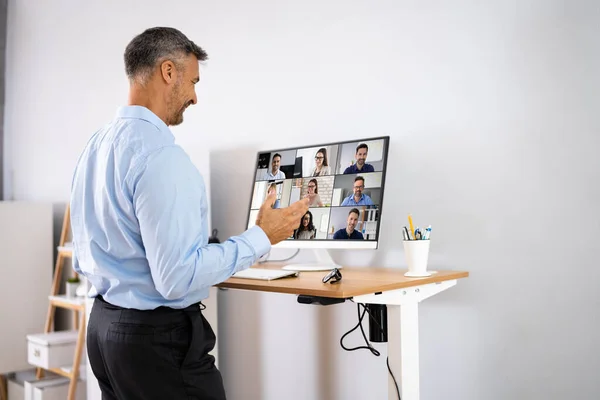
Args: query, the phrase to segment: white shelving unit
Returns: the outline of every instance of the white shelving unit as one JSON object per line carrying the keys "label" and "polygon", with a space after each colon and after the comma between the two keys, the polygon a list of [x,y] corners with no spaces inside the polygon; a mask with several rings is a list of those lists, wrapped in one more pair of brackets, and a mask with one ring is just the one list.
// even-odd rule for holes
{"label": "white shelving unit", "polygon": [[24,201],[0,201],[0,251],[2,258],[0,268],[3,272],[3,277],[0,281],[0,351],[0,399],[6,398],[8,390],[7,375],[30,368],[27,362],[27,348],[26,335],[42,331],[47,303],[48,286],[52,275],[53,249],[53,204]]}

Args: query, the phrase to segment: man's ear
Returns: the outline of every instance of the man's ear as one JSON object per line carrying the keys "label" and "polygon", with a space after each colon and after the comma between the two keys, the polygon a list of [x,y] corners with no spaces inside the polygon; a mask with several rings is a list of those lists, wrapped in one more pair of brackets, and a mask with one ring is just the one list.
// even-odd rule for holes
{"label": "man's ear", "polygon": [[175,66],[173,62],[169,60],[167,60],[162,63],[161,64],[161,75],[164,80],[168,84],[172,83],[175,80],[176,76],[176,71]]}

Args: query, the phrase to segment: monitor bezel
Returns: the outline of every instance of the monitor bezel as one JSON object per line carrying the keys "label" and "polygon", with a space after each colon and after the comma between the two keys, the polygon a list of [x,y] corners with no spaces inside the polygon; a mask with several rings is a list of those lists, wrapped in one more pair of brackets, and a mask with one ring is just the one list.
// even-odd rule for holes
{"label": "monitor bezel", "polygon": [[[280,152],[310,148],[337,145],[341,146],[345,144],[359,142],[366,142],[380,140],[384,140],[383,161],[382,171],[375,171],[382,174],[381,183],[381,200],[378,208],[379,212],[379,220],[376,231],[376,240],[355,240],[349,239],[345,240],[323,239],[286,239],[272,246],[274,248],[292,248],[299,249],[303,248],[328,249],[378,249],[380,240],[380,235],[385,193],[390,138],[389,134],[384,136],[368,137],[349,140],[289,147],[285,148],[274,148],[270,150],[265,150],[257,151],[254,163],[252,181],[246,217],[244,230],[248,229],[250,215],[253,211],[252,204],[254,189],[257,182],[263,182],[263,180],[256,180],[258,162],[261,154],[266,153]],[[265,180],[264,182],[270,182],[269,180]],[[285,178],[288,179],[296,179],[294,178]]]}

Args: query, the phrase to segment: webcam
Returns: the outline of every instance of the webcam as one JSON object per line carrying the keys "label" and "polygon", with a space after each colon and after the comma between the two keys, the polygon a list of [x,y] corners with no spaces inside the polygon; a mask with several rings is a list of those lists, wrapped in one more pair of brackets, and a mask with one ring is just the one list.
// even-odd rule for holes
{"label": "webcam", "polygon": [[342,275],[338,268],[335,268],[331,271],[322,279],[323,283],[327,283],[329,281],[331,285],[332,284],[341,281],[342,277]]}

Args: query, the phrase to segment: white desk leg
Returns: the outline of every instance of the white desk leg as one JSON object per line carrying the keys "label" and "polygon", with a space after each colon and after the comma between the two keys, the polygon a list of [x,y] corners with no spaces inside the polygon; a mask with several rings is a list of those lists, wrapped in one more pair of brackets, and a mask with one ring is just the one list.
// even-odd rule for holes
{"label": "white desk leg", "polygon": [[[430,284],[422,285],[375,294],[362,295],[354,297],[355,302],[365,304],[387,304],[388,336],[388,354],[390,367],[397,380],[402,400],[420,400],[419,346],[418,303],[432,296],[448,289],[456,284],[457,280],[451,280]],[[397,400],[397,393],[392,377],[388,374],[388,400]]]}
{"label": "white desk leg", "polygon": [[[390,367],[392,372],[396,378],[399,388],[402,400],[420,400],[419,384],[419,355],[418,302],[416,301],[402,305],[387,305],[388,331],[388,355]],[[398,400],[396,387],[392,378],[388,373],[388,400]]]}

